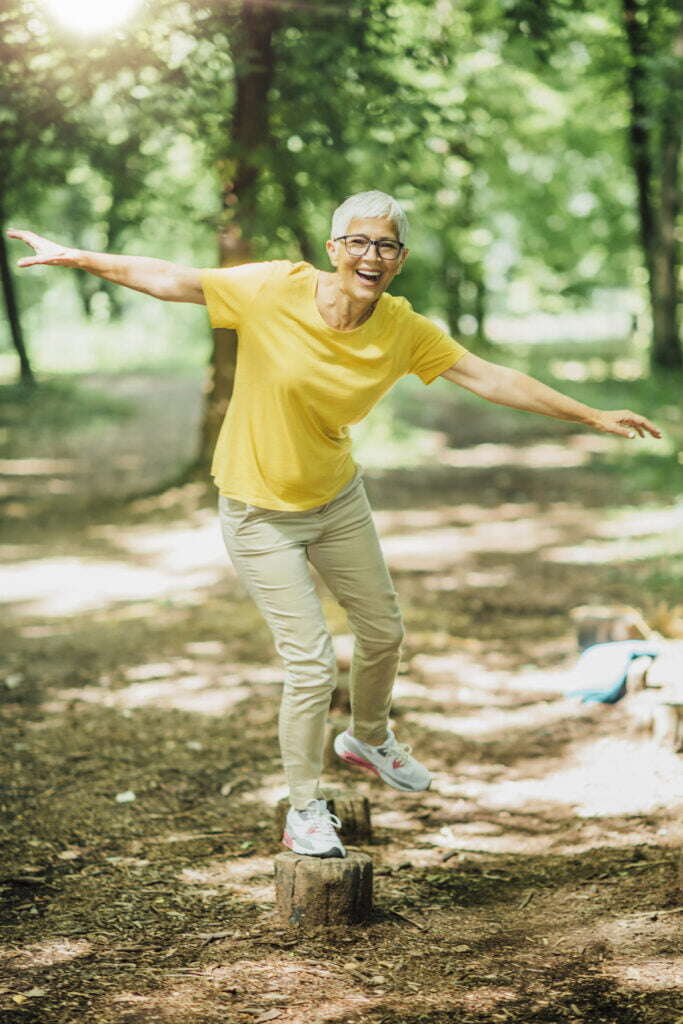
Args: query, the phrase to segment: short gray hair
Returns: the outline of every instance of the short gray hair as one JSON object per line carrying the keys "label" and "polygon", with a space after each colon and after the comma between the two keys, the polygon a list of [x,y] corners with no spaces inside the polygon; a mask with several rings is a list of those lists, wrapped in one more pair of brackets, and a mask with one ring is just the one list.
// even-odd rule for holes
{"label": "short gray hair", "polygon": [[399,203],[392,196],[380,191],[372,190],[354,194],[348,198],[334,211],[332,219],[331,238],[334,239],[345,234],[351,221],[356,218],[379,217],[387,217],[393,221],[400,242],[405,243],[408,231],[408,220],[405,212]]}

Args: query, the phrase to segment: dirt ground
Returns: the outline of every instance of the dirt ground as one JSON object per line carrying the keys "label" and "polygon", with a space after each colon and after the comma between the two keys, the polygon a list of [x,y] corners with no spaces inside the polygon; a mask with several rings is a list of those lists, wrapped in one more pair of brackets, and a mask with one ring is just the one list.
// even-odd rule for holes
{"label": "dirt ground", "polygon": [[[374,913],[369,923],[302,935],[275,917],[272,858],[283,848],[274,829],[275,805],[285,792],[277,747],[277,710],[283,674],[266,629],[239,586],[221,545],[212,489],[197,482],[124,503],[119,495],[147,477],[151,435],[161,439],[160,479],[190,444],[199,407],[196,387],[124,381],[139,410],[118,431],[101,423],[3,449],[5,526],[0,551],[2,694],[3,833],[0,1019],[15,1024],[219,1024],[447,1024],[673,1024],[683,1022],[682,757],[655,742],[628,704],[583,704],[565,694],[578,649],[570,611],[579,604],[627,602],[653,621],[662,614],[649,584],[681,553],[681,500],[645,490],[635,498],[620,475],[601,471],[599,460],[617,442],[537,418],[538,434],[519,443],[487,422],[479,437],[471,422],[467,446],[444,444],[429,466],[366,472],[368,490],[404,613],[408,637],[395,693],[393,728],[435,774],[430,792],[404,795],[339,764],[323,779],[330,790],[352,790],[370,799],[374,836],[363,848],[374,863]],[[343,665],[350,643],[343,613],[320,587]],[[162,418],[169,407],[178,411],[172,430]],[[333,711],[333,728],[345,728],[347,716]]]}

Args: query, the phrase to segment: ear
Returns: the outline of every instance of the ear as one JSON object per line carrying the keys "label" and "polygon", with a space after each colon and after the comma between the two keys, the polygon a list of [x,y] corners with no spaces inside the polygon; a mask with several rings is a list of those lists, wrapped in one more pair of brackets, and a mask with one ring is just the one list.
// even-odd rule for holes
{"label": "ear", "polygon": [[409,250],[406,248],[402,250],[399,262],[399,265],[395,274],[399,274],[401,272],[409,254]]}
{"label": "ear", "polygon": [[336,243],[330,239],[328,239],[325,244],[328,256],[333,267],[337,267],[338,263],[337,250],[338,243]]}

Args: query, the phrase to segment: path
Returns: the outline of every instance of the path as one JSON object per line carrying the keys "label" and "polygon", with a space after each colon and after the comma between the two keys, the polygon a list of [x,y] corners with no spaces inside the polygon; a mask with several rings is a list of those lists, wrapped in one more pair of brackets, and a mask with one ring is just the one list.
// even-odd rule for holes
{"label": "path", "polygon": [[[409,632],[394,705],[396,730],[435,771],[434,787],[425,795],[399,794],[340,767],[325,778],[329,786],[353,785],[372,799],[377,913],[372,925],[299,940],[273,918],[272,859],[279,846],[272,830],[273,806],[284,790],[276,744],[276,712],[282,675],[265,629],[239,588],[222,550],[211,498],[196,485],[70,525],[53,518],[49,532],[16,528],[3,546],[0,591],[10,604],[1,637],[5,658],[2,755],[8,778],[2,884],[6,902],[0,1010],[9,1020],[95,1024],[276,1021],[280,1024],[429,1024],[506,1022],[670,1024],[683,1015],[682,898],[677,858],[683,836],[681,757],[652,746],[619,706],[582,706],[562,695],[576,646],[568,611],[584,601],[638,600],[633,581],[680,546],[682,509],[672,501],[625,509],[612,480],[591,471],[591,441],[562,431],[513,447],[487,445],[446,452],[440,466],[367,475],[382,540],[400,595]],[[324,596],[342,660],[348,647],[342,611]],[[574,452],[566,467],[557,454]]]}

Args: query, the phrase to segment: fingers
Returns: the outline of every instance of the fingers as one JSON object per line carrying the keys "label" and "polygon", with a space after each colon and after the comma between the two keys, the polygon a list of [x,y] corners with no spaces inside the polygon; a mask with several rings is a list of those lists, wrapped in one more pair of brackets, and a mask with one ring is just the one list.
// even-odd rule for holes
{"label": "fingers", "polygon": [[17,261],[17,267],[27,267],[35,265],[53,264],[57,264],[61,261],[59,256],[51,255],[53,256],[36,256],[23,258]]}
{"label": "fingers", "polygon": [[626,435],[632,438],[636,436],[636,432],[641,438],[646,436],[647,433],[656,438],[662,438],[662,432],[652,423],[646,418],[626,410],[619,415],[619,422],[624,424],[631,428]]}
{"label": "fingers", "polygon": [[25,230],[10,229],[6,232],[8,237],[17,239],[22,241],[36,249],[40,243],[45,240],[33,232]]}
{"label": "fingers", "polygon": [[648,434],[657,439],[661,439],[663,435],[660,429],[645,417],[634,413],[628,409],[610,412],[601,413],[599,429],[607,433],[630,439],[637,437],[645,438]]}

